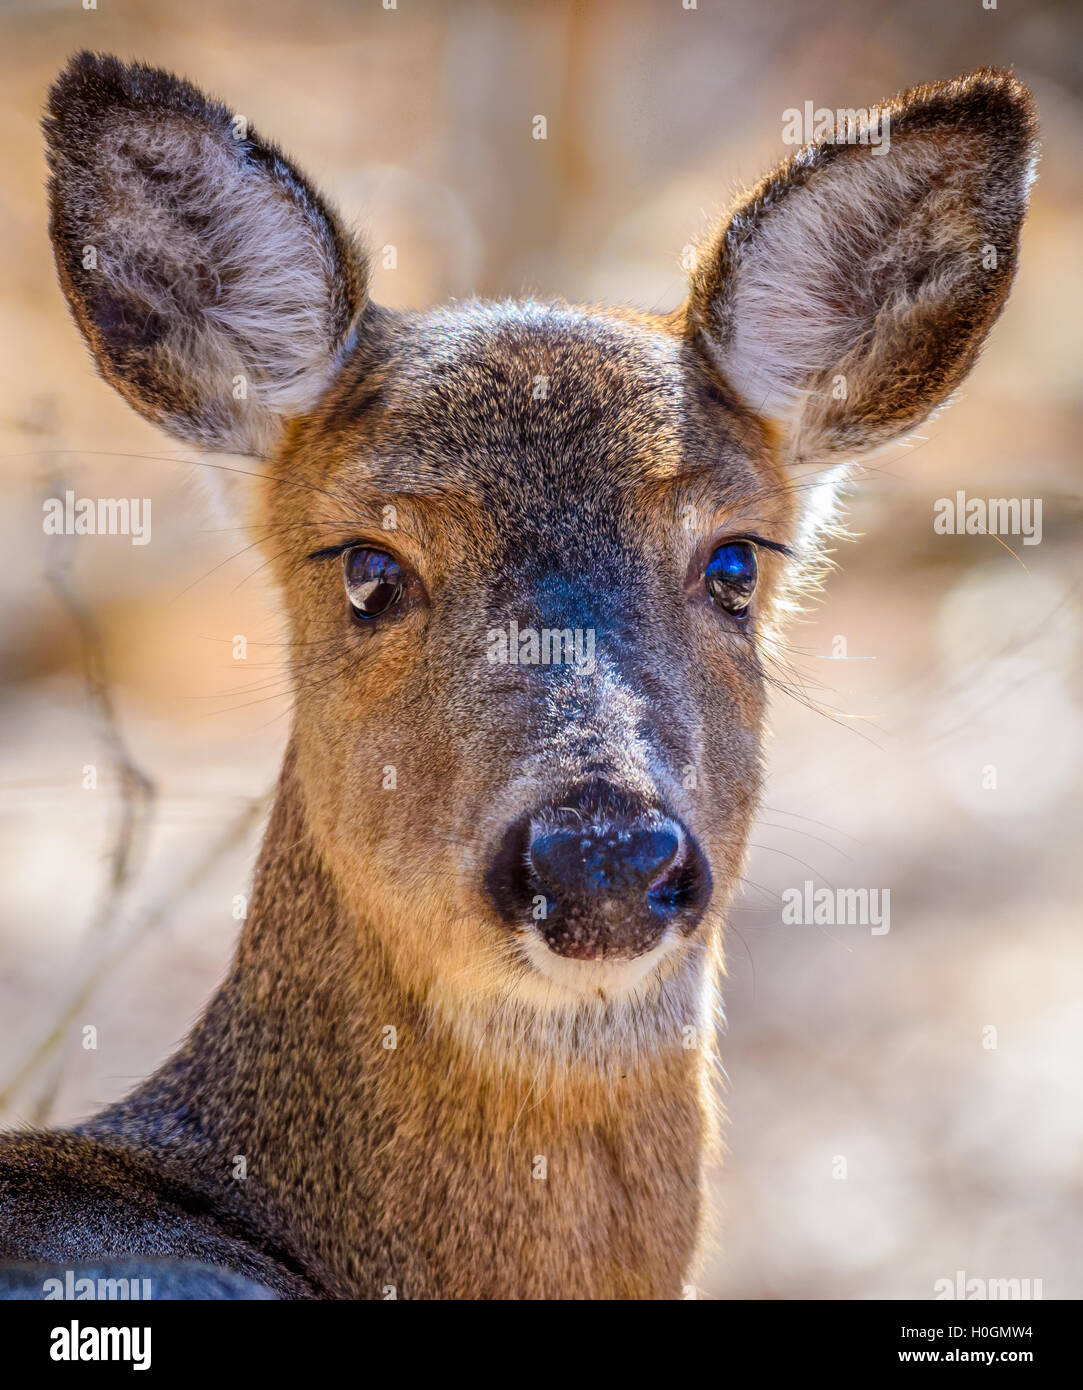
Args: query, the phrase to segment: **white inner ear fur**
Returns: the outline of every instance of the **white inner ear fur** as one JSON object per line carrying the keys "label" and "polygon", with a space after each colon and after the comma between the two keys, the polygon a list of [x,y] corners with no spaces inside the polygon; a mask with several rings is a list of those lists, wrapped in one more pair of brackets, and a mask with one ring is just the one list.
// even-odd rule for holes
{"label": "white inner ear fur", "polygon": [[257,455],[271,452],[282,418],[313,405],[338,366],[342,347],[332,329],[332,298],[338,267],[331,238],[264,169],[242,165],[217,134],[203,130],[197,122],[172,117],[167,123],[133,119],[119,124],[103,136],[98,155],[105,188],[89,189],[85,215],[92,240],[100,247],[100,271],[122,296],[160,316],[166,327],[161,370],[175,374],[180,395],[193,401],[196,418],[163,418],[163,427],[201,444]]}
{"label": "white inner ear fur", "polygon": [[914,273],[920,263],[935,260],[935,274],[921,282],[920,298],[947,299],[956,283],[975,273],[983,235],[970,186],[982,167],[976,140],[954,138],[947,150],[942,140],[915,135],[896,142],[884,156],[856,149],[811,176],[807,184],[788,191],[776,207],[762,216],[733,268],[732,336],[726,349],[712,351],[732,385],[753,408],[779,421],[793,416],[800,403],[802,386],[831,369],[874,328],[878,313],[903,314],[914,293]]}

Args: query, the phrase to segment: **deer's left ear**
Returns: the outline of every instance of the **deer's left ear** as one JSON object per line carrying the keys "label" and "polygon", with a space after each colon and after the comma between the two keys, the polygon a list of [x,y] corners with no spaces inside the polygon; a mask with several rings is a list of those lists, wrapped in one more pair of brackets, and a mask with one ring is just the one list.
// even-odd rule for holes
{"label": "deer's left ear", "polygon": [[988,68],[952,82],[917,87],[879,109],[882,123],[871,128],[879,144],[830,142],[809,145],[765,179],[712,235],[697,260],[687,310],[688,330],[745,403],[786,429],[790,460],[816,462],[852,456],[912,430],[951,393],[970,369],[1009,291],[1016,265],[1019,235],[1037,154],[1036,120],[1029,92],[1009,73]]}

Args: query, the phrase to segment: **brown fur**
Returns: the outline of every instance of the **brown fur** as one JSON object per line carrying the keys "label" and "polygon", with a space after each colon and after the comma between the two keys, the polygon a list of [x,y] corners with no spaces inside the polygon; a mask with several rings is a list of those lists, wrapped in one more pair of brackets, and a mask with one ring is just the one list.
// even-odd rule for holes
{"label": "brown fur", "polygon": [[[249,363],[259,290],[235,258],[227,288],[196,272],[162,299],[163,269],[202,259],[244,235],[191,171],[171,185],[169,162],[222,139],[229,113],[167,75],[83,55],[53,89],[50,122],[54,231],[62,284],[102,370],[140,410],[189,439],[270,456],[247,505],[286,601],[297,701],[291,742],[234,968],[181,1051],[132,1096],[69,1135],[11,1136],[0,1150],[0,1247],[11,1259],[60,1261],[132,1254],[202,1260],[257,1280],[285,1297],[444,1297],[675,1297],[690,1276],[703,1222],[703,1175],[714,1138],[712,993],[721,964],[721,931],[759,794],[765,696],[776,626],[817,561],[817,513],[796,462],[825,463],[922,420],[968,370],[1010,285],[1035,143],[1029,98],[1009,74],[987,72],[897,98],[890,178],[861,150],[814,147],[764,182],[705,247],[685,309],[668,317],[525,302],[396,315],[361,301],[365,269],[325,206],[282,157],[252,134],[240,160],[253,197],[286,197],[302,222],[294,253],[327,292],[324,348],[313,356],[311,329]],[[544,801],[556,806],[591,778],[681,820],[704,850],[714,887],[708,911],[680,931],[632,984],[606,964],[550,976],[530,955],[532,928],[496,913],[485,874],[509,825]],[[867,261],[823,264],[825,292],[795,285],[804,303],[832,304],[831,361],[774,360],[774,395],[756,400],[739,357],[765,300],[748,290],[777,229],[796,237],[850,208]],[[515,619],[522,626],[591,627],[600,645],[594,672],[487,665],[485,634]],[[349,617],[334,549],[353,542],[391,550],[414,574],[397,614],[367,628]],[[754,615],[744,628],[711,605],[702,572],[720,537],[761,537]],[[106,147],[111,162],[101,199],[122,186],[154,215],[153,246],[110,245],[131,227],[96,203],[92,178]],[[154,178],[118,163],[117,122],[138,146],[136,111],[153,134]],[[222,376],[239,361],[259,387],[250,412],[222,402]],[[101,271],[88,279],[75,254],[92,227],[102,243]],[[132,296],[156,303],[154,330],[133,334]],[[966,258],[991,237],[1001,254],[984,279]],[[828,395],[838,370],[852,378],[844,405]],[[313,392],[300,411],[285,399],[300,380]]]}

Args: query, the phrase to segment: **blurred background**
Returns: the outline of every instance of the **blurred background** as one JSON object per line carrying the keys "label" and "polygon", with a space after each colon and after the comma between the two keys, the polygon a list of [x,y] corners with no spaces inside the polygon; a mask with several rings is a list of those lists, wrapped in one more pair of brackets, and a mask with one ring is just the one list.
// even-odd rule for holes
{"label": "blurred background", "polygon": [[[535,4],[369,0],[107,0],[9,3],[2,7],[3,254],[0,259],[0,428],[6,473],[0,515],[0,728],[0,1124],[71,1121],[121,1094],[173,1050],[226,967],[290,716],[280,664],[282,625],[246,536],[207,510],[185,452],[138,420],[95,375],[57,289],[47,236],[39,116],[48,83],[72,51],[86,46],[166,66],[194,79],[283,145],[379,248],[395,247],[395,268],[376,267],[373,296],[392,306],[421,306],[450,296],[536,294],[666,309],[683,298],[682,251],[738,189],[790,152],[780,139],[787,107],[867,107],[905,86],[991,63],[1013,65],[1038,99],[1045,149],[1012,300],[960,399],[912,444],[875,457],[852,496],[853,531],[819,609],[790,632],[793,691],[775,695],[769,784],[728,946],[728,1156],[712,1177],[722,1230],[699,1284],[712,1297],[931,1297],[937,1278],[1041,1278],[1045,1297],[1083,1296],[1078,1240],[1083,1206],[1083,958],[1078,787],[1083,740],[1079,433],[1083,89],[1079,6],[1031,0],[837,0],[605,0]],[[44,537],[41,503],[69,488],[78,496],[150,497],[153,539]],[[933,533],[933,503],[962,489],[970,496],[1042,498],[1042,544]],[[784,925],[779,895],[809,879],[818,886],[891,888],[891,930]],[[535,116],[546,116],[548,139],[531,138]]]}

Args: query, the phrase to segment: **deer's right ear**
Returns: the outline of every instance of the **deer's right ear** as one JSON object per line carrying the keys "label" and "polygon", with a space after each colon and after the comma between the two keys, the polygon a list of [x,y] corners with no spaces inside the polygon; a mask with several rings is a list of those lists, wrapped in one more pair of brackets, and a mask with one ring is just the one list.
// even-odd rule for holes
{"label": "deer's right ear", "polygon": [[312,406],[334,374],[365,301],[365,263],[320,197],[275,147],[259,139],[243,120],[166,71],[84,53],[74,58],[51,90],[44,126],[51,174],[51,231],[62,288],[103,376],[145,417],[182,439],[217,451],[266,456],[273,449],[285,419]]}
{"label": "deer's right ear", "polygon": [[1009,72],[987,68],[954,81],[914,88],[875,112],[876,138],[869,122],[863,143],[828,140],[808,145],[758,186],[713,233],[695,265],[687,311],[687,329],[744,402],[782,427],[790,462],[836,462],[910,432],[944,401],[972,366],[1010,288],[1037,150],[1036,121],[1029,93]]}

